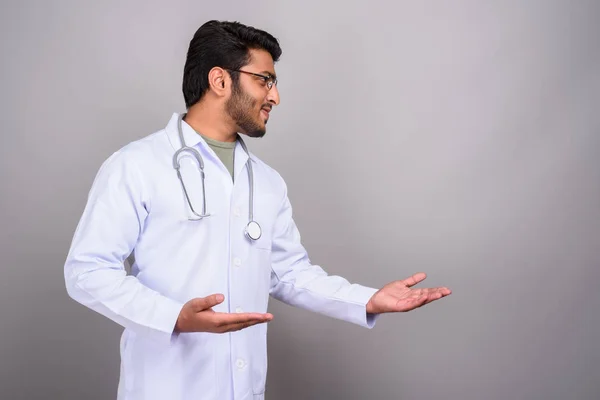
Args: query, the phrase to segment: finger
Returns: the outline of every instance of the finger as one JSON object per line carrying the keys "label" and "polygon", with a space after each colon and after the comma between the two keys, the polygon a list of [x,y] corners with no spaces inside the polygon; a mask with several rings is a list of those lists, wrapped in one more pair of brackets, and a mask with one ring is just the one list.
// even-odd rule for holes
{"label": "finger", "polygon": [[211,316],[213,321],[217,327],[225,327],[229,325],[242,324],[246,323],[259,322],[265,322],[269,321],[273,319],[273,315],[268,313],[264,314],[258,313],[240,313],[236,314],[232,313],[216,313]]}
{"label": "finger", "polygon": [[194,311],[199,312],[209,309],[223,302],[224,298],[223,294],[214,294],[208,297],[200,298],[196,298],[191,301],[191,306]]}
{"label": "finger", "polygon": [[241,330],[255,325],[264,323],[268,323],[270,321],[255,321],[251,322],[228,325],[221,329],[226,329],[225,332],[232,332]]}
{"label": "finger", "polygon": [[429,288],[425,290],[427,290],[431,293],[439,293],[443,295],[444,296],[451,294],[451,290],[446,287],[437,287],[435,288]]}
{"label": "finger", "polygon": [[444,297],[443,294],[436,290],[428,289],[413,289],[409,296],[399,300],[396,304],[397,309],[400,311],[409,311],[420,307],[434,301]]}
{"label": "finger", "polygon": [[444,296],[450,295],[452,293],[451,289],[450,289],[446,287],[441,287],[440,289],[439,287],[440,293]]}
{"label": "finger", "polygon": [[421,289],[418,293],[415,289],[415,293],[416,292],[418,297],[423,296],[426,298],[432,298],[437,299],[445,296],[451,293],[450,292],[449,290],[445,288],[429,288],[427,289]]}
{"label": "finger", "polygon": [[224,333],[225,332],[231,332],[236,331],[250,327],[258,324],[267,323],[271,321],[268,319],[264,319],[262,320],[253,320],[248,322],[240,323],[235,323],[225,324],[220,326],[216,328],[218,332]]}
{"label": "finger", "polygon": [[440,299],[445,296],[440,292],[438,291],[434,292],[431,292],[426,295],[423,296],[425,300],[420,306],[422,306],[428,304],[432,302]]}
{"label": "finger", "polygon": [[403,298],[398,300],[393,308],[397,311],[406,312],[423,306],[434,301],[446,296],[449,290],[446,291],[437,288],[433,289],[412,289],[409,295]]}
{"label": "finger", "polygon": [[413,275],[412,276],[401,281],[403,284],[409,287],[413,286],[423,281],[427,277],[425,273],[421,272]]}
{"label": "finger", "polygon": [[433,288],[427,288],[411,289],[411,293],[414,295],[420,295],[432,293],[440,293],[444,296],[451,294],[451,290],[445,287],[437,287]]}

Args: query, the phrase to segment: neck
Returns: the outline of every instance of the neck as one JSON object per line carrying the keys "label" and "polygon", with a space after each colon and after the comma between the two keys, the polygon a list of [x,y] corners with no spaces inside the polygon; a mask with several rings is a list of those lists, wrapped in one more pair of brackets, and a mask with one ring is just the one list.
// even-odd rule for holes
{"label": "neck", "polygon": [[227,118],[223,116],[223,111],[207,104],[197,103],[189,109],[183,120],[194,129],[197,133],[214,140],[224,142],[235,142],[237,139],[237,132]]}

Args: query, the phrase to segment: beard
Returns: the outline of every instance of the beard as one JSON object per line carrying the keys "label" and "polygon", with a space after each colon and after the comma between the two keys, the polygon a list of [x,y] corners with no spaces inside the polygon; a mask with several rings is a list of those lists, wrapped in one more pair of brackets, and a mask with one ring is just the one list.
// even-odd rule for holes
{"label": "beard", "polygon": [[265,124],[261,124],[255,113],[257,101],[248,94],[242,90],[241,86],[238,82],[233,85],[231,97],[227,100],[225,108],[227,114],[231,117],[238,127],[241,133],[243,133],[250,137],[260,138],[264,136],[266,132]]}

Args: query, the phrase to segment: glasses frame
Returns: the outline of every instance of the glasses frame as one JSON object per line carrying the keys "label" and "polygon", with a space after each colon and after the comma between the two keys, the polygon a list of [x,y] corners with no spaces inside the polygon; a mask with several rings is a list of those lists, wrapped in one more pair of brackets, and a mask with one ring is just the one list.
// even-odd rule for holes
{"label": "glasses frame", "polygon": [[243,73],[255,76],[261,78],[265,83],[268,89],[271,90],[273,86],[277,86],[278,81],[276,76],[270,75],[264,75],[252,72],[241,70],[240,70],[225,68],[226,70],[231,71]]}

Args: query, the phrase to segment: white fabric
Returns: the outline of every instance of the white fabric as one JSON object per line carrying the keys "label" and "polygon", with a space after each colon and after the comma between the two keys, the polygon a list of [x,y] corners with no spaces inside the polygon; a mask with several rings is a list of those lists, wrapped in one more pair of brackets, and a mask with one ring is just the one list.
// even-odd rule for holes
{"label": "white fabric", "polygon": [[[269,295],[286,303],[371,328],[376,319],[366,314],[365,305],[376,290],[349,282],[339,276],[329,276],[318,266],[311,264],[294,223],[285,183],[279,174],[252,154],[255,187],[254,218],[262,227],[262,237],[254,243],[245,237],[244,228],[248,221],[249,193],[246,163],[248,157],[238,143],[235,150],[235,184],[226,168],[202,138],[186,122],[182,123],[186,142],[200,151],[205,163],[207,211],[212,216],[200,221],[187,220],[191,214],[172,163],[173,154],[180,146],[176,125],[178,114],[173,114],[166,128],[127,145],[109,157],[102,165],[93,183],[85,209],[76,230],[64,269],[67,291],[73,299],[122,325],[125,329],[121,341],[121,373],[117,397],[122,400],[263,399],[267,368],[266,323],[228,334],[194,333],[172,333],[182,305],[192,298],[222,293],[226,300],[213,309],[218,312],[266,312]],[[181,159],[183,177],[196,210],[202,210],[201,182],[197,165],[192,157],[184,155]],[[133,252],[134,260],[131,276],[126,274],[123,262]]]}

